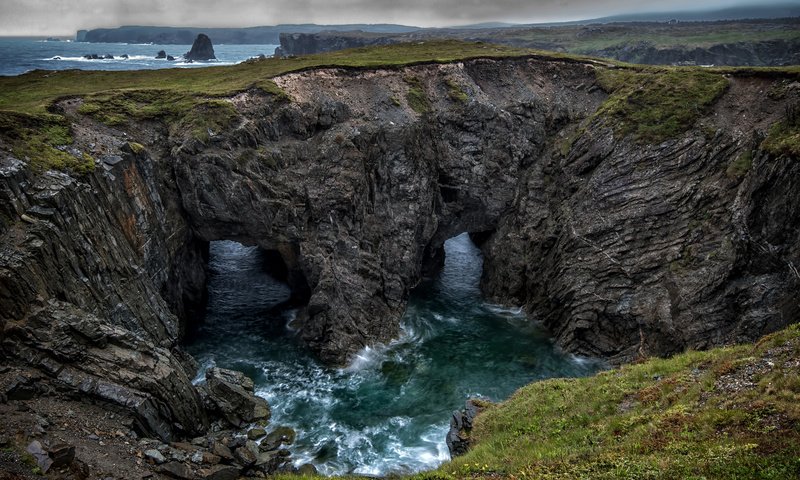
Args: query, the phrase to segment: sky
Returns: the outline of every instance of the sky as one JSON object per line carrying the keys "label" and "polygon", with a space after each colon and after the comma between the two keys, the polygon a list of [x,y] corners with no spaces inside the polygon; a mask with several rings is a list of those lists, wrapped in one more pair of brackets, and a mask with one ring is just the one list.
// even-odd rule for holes
{"label": "sky", "polygon": [[234,27],[296,23],[340,24],[347,23],[393,23],[426,27],[460,25],[492,21],[519,23],[532,23],[577,20],[628,13],[688,10],[704,10],[758,3],[758,0],[673,0],[669,2],[641,0],[132,0],[0,0],[0,36],[73,36],[76,30],[127,25],[158,25],[212,27]]}

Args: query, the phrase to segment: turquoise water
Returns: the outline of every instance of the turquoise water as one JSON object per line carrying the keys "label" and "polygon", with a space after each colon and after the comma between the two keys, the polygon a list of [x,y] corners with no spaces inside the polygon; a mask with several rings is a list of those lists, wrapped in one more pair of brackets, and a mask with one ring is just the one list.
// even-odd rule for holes
{"label": "turquoise water", "polygon": [[467,398],[476,396],[502,401],[521,386],[535,380],[553,377],[588,375],[603,367],[599,362],[564,354],[554,347],[545,332],[532,323],[521,310],[498,307],[482,301],[478,286],[482,265],[480,252],[465,234],[446,242],[446,265],[437,279],[423,283],[413,293],[402,321],[402,336],[392,343],[360,352],[349,367],[342,369],[327,368],[315,361],[285,326],[295,312],[274,310],[273,306],[288,298],[288,288],[264,274],[264,260],[258,249],[224,241],[211,243],[208,317],[188,349],[206,369],[213,365],[242,370],[255,379],[258,394],[268,399],[273,411],[273,424],[289,425],[298,431],[298,439],[292,450],[296,463],[312,462],[325,474],[357,473],[371,475],[412,472],[432,468],[449,458],[444,439],[452,410],[462,407]]}
{"label": "turquoise water", "polygon": [[[187,63],[183,61],[182,55],[190,50],[191,45],[126,44],[120,43],[50,42],[44,40],[0,38],[0,75],[18,75],[34,69],[55,70],[77,69],[96,70],[129,70],[175,68],[198,68],[215,65],[229,65],[238,63],[261,54],[271,56],[278,45],[235,45],[215,44],[214,48],[217,59],[212,61]],[[115,59],[101,60],[87,60],[82,57],[87,54],[112,55]],[[160,50],[165,50],[167,54],[177,57],[175,62],[154,58]],[[120,58],[124,54],[128,54],[128,59]]]}

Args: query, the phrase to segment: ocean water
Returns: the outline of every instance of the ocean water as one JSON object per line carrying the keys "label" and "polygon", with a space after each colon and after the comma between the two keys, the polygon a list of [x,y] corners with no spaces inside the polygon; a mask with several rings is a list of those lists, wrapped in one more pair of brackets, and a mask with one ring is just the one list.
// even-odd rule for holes
{"label": "ocean water", "polygon": [[319,365],[287,327],[295,312],[274,307],[289,297],[289,289],[264,273],[264,259],[259,249],[225,241],[211,243],[208,311],[206,321],[186,347],[203,365],[195,381],[202,381],[205,370],[214,365],[244,371],[255,380],[257,393],[268,400],[273,410],[272,425],[289,425],[298,432],[297,441],[291,448],[296,465],[313,462],[322,473],[380,475],[415,472],[436,467],[449,458],[445,440],[451,413],[472,396],[498,401],[506,398],[518,388],[540,378],[586,376],[604,367],[601,362],[565,354],[554,347],[546,333],[530,321],[520,309],[505,308],[482,301],[478,285],[482,267],[481,254],[465,233],[446,242],[446,264],[439,277],[416,287],[402,321],[402,334],[395,342],[361,351],[347,368],[339,369]]}
{"label": "ocean water", "polygon": [[[57,70],[75,69],[96,70],[130,70],[172,68],[199,68],[212,65],[232,65],[262,54],[272,56],[277,45],[234,45],[216,44],[214,48],[217,59],[212,61],[187,63],[181,56],[191,49],[191,45],[124,44],[116,43],[54,42],[41,40],[0,38],[0,75],[19,75],[34,69]],[[87,54],[112,55],[115,59],[103,60],[87,60],[82,57]],[[175,57],[177,61],[158,60],[154,58],[160,50],[165,50],[167,54]],[[120,57],[124,54],[128,54],[128,60]]]}

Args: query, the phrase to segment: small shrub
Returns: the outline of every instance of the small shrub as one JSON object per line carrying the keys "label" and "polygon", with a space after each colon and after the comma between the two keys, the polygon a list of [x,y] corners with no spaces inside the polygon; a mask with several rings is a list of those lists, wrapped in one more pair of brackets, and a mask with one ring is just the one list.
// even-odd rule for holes
{"label": "small shrub", "polygon": [[598,84],[610,95],[594,115],[611,124],[619,135],[632,134],[636,140],[647,143],[658,143],[677,136],[692,128],[695,123],[727,89],[728,81],[721,75],[697,69],[643,69],[619,68],[615,69],[597,69],[596,74]]}
{"label": "small shrub", "polygon": [[431,110],[430,102],[420,80],[416,77],[405,77],[404,80],[408,85],[409,89],[406,95],[407,102],[410,108],[419,114],[425,114]]}
{"label": "small shrub", "polygon": [[748,151],[736,157],[729,165],[726,170],[727,176],[731,178],[736,179],[743,177],[748,172],[752,166],[752,153]]}

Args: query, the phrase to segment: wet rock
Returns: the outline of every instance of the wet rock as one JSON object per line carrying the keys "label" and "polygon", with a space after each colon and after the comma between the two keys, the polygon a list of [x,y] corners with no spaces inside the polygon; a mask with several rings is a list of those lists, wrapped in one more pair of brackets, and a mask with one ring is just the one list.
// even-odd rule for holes
{"label": "wet rock", "polygon": [[165,50],[161,50],[156,54],[155,58],[158,59],[165,59],[167,56]]}
{"label": "wet rock", "polygon": [[260,449],[263,451],[275,450],[284,444],[290,445],[294,442],[296,434],[292,428],[284,426],[281,426],[269,433],[260,445]]}
{"label": "wet rock", "polygon": [[455,411],[451,417],[450,428],[446,437],[446,442],[451,458],[465,454],[471,446],[470,434],[472,429],[472,424],[475,418],[484,408],[479,401],[471,399],[466,401],[464,410],[459,411]]}
{"label": "wet rock", "polygon": [[257,428],[250,429],[247,433],[247,438],[250,440],[256,440],[266,436],[266,431],[265,429],[260,427],[255,427]]}
{"label": "wet rock", "polygon": [[207,35],[201,33],[196,37],[190,50],[184,56],[187,60],[198,61],[210,60],[216,58],[211,40]]}
{"label": "wet rock", "polygon": [[270,419],[270,410],[267,402],[263,399],[254,395],[254,384],[247,376],[239,372],[217,368],[211,368],[206,373],[206,384],[211,398],[225,419],[235,427],[242,427],[255,421]]}
{"label": "wet rock", "polygon": [[297,468],[297,474],[305,476],[314,476],[318,475],[318,470],[314,465],[309,463],[310,464],[303,464]]}
{"label": "wet rock", "polygon": [[150,449],[143,452],[145,458],[157,464],[162,464],[166,462],[166,458],[164,456],[159,450],[155,449]]}
{"label": "wet rock", "polygon": [[127,54],[123,54],[119,57],[122,59],[129,59],[129,55]]}
{"label": "wet rock", "polygon": [[174,56],[170,55],[168,55],[166,59],[169,61],[174,61],[177,59]]}

